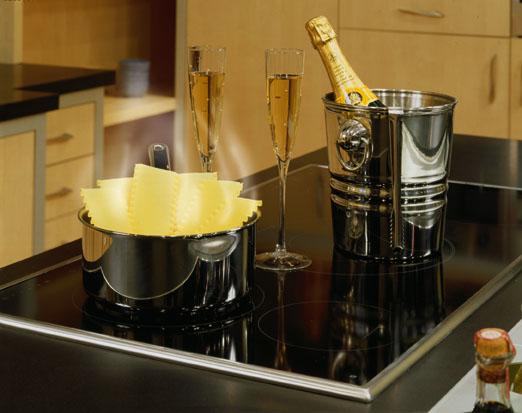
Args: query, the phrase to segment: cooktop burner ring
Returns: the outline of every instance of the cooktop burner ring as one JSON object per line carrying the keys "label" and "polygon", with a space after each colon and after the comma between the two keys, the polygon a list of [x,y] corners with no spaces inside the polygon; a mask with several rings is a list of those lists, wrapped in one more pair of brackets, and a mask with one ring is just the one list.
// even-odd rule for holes
{"label": "cooktop burner ring", "polygon": [[[373,350],[391,346],[394,341],[393,337],[386,337],[386,327],[391,333],[392,313],[385,309],[370,305],[329,300],[312,300],[292,303],[274,307],[259,316],[257,324],[258,330],[267,338],[281,345],[307,350],[324,352],[339,351],[349,352]],[[296,336],[295,331],[293,337],[289,338],[284,326],[292,323],[286,323],[289,310],[292,311],[304,306],[320,306],[330,309],[338,305],[340,313],[345,312],[345,317],[334,317],[333,323],[316,320],[311,320],[323,327],[328,326],[327,331],[323,331],[321,339],[331,340],[335,343],[338,339],[341,344],[335,345],[308,345],[298,344],[306,341],[311,337]],[[354,338],[359,341],[366,340],[381,340],[381,342],[363,346],[351,347],[354,343]],[[364,319],[353,320],[354,313],[360,317],[369,315],[373,325],[364,330]],[[351,331],[349,335],[342,336],[347,333],[346,324],[356,329]],[[283,315],[275,322],[269,318],[278,317],[279,313]],[[352,314],[346,314],[347,306],[352,310]],[[307,326],[303,332],[315,331]],[[277,331],[269,331],[270,327]],[[383,323],[377,323],[380,319]]]}

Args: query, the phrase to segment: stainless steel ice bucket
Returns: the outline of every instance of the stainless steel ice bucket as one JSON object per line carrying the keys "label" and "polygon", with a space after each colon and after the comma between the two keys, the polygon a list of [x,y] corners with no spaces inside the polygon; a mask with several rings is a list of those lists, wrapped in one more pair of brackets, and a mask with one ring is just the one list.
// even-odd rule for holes
{"label": "stainless steel ice bucket", "polygon": [[371,258],[406,260],[426,257],[439,252],[442,247],[446,204],[447,182],[451,154],[453,109],[456,103],[456,98],[442,94],[403,90],[373,90],[387,108],[362,107],[335,103],[333,93],[326,95],[323,99],[325,110],[329,168],[331,175],[331,200],[335,246],[356,255]]}

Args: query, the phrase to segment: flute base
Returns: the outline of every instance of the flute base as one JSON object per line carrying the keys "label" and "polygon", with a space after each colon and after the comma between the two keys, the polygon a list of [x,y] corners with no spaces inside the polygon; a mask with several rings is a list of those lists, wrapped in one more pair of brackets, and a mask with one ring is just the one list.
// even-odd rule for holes
{"label": "flute base", "polygon": [[309,258],[301,254],[288,252],[274,251],[276,252],[269,252],[258,254],[256,256],[256,267],[264,270],[273,271],[290,271],[302,269],[308,267],[313,262]]}

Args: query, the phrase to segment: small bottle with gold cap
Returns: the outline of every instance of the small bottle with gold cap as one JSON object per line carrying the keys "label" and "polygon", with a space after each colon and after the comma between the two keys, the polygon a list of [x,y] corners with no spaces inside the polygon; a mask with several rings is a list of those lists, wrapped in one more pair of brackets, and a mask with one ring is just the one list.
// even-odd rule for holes
{"label": "small bottle with gold cap", "polygon": [[473,413],[514,413],[510,401],[509,386],[509,365],[516,353],[515,349],[507,333],[503,330],[495,328],[485,328],[476,332],[474,336],[474,343],[476,351],[475,356],[477,368],[477,376],[476,399]]}
{"label": "small bottle with gold cap", "polygon": [[350,65],[344,55],[338,43],[336,33],[325,16],[318,16],[308,21],[305,25],[305,27],[309,34],[314,48],[319,52],[336,96],[336,102],[348,104],[375,107],[386,107],[378,98],[360,79]]}

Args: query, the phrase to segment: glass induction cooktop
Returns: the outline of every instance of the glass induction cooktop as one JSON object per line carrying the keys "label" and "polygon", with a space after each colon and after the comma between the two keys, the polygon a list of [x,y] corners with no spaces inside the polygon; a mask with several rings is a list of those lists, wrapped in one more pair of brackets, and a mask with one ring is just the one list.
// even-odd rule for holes
{"label": "glass induction cooktop", "polygon": [[[444,247],[440,256],[413,263],[390,263],[353,258],[333,246],[329,198],[329,171],[323,166],[311,165],[291,173],[288,178],[287,219],[287,241],[290,250],[304,253],[312,259],[312,265],[304,270],[285,273],[275,273],[257,270],[254,275],[253,298],[255,309],[218,322],[183,326],[134,324],[107,314],[83,291],[81,258],[77,257],[35,274],[27,274],[19,280],[0,287],[0,324],[77,341],[268,382],[365,401],[370,401],[509,280],[518,274],[522,240],[522,191],[455,183],[450,183]],[[272,250],[277,234],[277,180],[272,180],[247,190],[246,196],[263,200],[262,217],[257,226],[257,251]]]}

